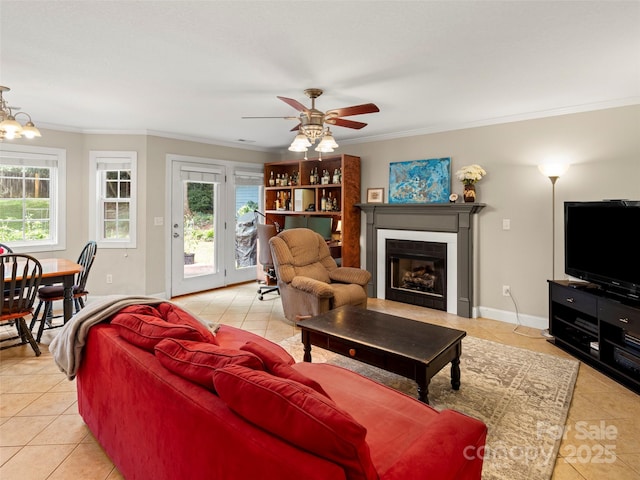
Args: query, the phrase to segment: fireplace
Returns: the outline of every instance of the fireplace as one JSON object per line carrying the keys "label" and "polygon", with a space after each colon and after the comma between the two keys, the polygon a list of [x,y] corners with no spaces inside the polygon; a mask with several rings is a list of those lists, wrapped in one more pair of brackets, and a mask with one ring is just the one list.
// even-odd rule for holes
{"label": "fireplace", "polygon": [[[485,205],[478,203],[450,203],[448,204],[360,204],[356,205],[365,213],[366,225],[366,268],[373,274],[368,289],[369,296],[376,298],[388,298],[386,284],[389,268],[386,257],[386,243],[388,239],[422,242],[446,243],[446,253],[443,270],[443,302],[446,312],[469,318],[474,318],[474,266],[475,262],[474,241],[474,219]],[[435,267],[439,261],[431,260],[424,261],[419,258],[410,258],[409,266],[402,267],[410,269],[430,266],[427,262],[433,262]],[[423,302],[436,299],[439,292],[435,295],[412,292]],[[404,289],[396,288],[394,293],[399,293]],[[402,268],[399,262],[397,269]]]}
{"label": "fireplace", "polygon": [[447,270],[446,266],[447,256],[447,244],[443,243],[393,239],[386,239],[386,267],[385,298],[391,300],[447,311]]}

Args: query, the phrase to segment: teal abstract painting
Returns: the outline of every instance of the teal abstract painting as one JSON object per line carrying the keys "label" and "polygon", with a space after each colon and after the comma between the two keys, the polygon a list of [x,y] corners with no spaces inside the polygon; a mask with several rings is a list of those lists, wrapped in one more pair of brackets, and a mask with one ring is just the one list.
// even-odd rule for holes
{"label": "teal abstract painting", "polygon": [[440,158],[438,159],[431,159],[397,162],[390,163],[389,180],[389,203],[445,203],[449,202],[451,179],[451,158]]}

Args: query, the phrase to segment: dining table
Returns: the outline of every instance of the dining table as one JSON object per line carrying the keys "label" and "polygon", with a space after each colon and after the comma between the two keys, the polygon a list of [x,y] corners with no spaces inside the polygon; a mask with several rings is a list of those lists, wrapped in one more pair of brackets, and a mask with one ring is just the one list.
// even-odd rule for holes
{"label": "dining table", "polygon": [[[73,316],[73,289],[75,281],[75,277],[77,273],[81,272],[83,267],[75,261],[62,258],[46,258],[44,259],[38,259],[42,267],[42,276],[41,285],[51,285],[62,284],[64,289],[63,312],[63,317],[65,323]],[[10,276],[10,272],[8,271],[4,274]]]}

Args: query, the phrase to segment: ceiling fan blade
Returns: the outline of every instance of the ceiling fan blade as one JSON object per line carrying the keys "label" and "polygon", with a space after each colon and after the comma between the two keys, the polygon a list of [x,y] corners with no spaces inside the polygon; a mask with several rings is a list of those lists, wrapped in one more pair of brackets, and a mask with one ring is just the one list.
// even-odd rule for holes
{"label": "ceiling fan blade", "polygon": [[367,125],[367,123],[360,122],[339,118],[331,118],[325,119],[325,123],[326,123],[343,127],[355,129],[361,129]]}
{"label": "ceiling fan blade", "polygon": [[326,111],[326,115],[331,116],[341,117],[357,115],[371,113],[380,112],[379,108],[373,103],[359,105]]}
{"label": "ceiling fan blade", "polygon": [[301,125],[302,124],[299,124],[297,125],[290,130],[291,131],[298,131],[300,129]]}
{"label": "ceiling fan blade", "polygon": [[281,100],[300,112],[306,112],[307,108],[302,104],[296,100],[294,99],[278,96],[276,97]]}

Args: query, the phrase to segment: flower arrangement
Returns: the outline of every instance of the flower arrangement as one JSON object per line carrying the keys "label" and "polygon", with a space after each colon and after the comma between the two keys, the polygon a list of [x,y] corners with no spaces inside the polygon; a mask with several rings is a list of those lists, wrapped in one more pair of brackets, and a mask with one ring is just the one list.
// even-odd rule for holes
{"label": "flower arrangement", "polygon": [[457,178],[465,185],[472,185],[482,179],[482,177],[486,175],[486,171],[480,166],[476,164],[472,164],[474,165],[465,166],[458,170],[456,173]]}

